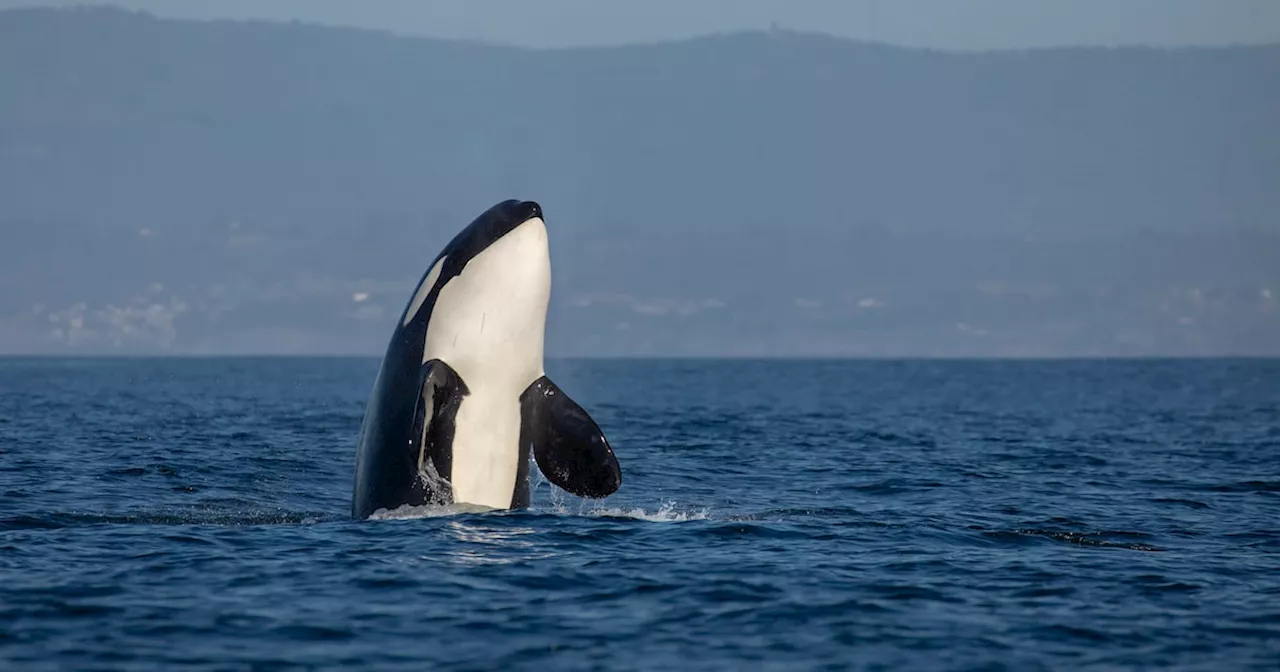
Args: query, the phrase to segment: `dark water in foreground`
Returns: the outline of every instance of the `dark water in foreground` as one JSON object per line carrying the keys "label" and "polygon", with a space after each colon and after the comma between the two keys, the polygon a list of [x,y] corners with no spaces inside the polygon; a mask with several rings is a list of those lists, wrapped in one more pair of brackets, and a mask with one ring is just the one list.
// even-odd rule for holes
{"label": "dark water in foreground", "polygon": [[376,360],[9,360],[0,360],[0,669],[619,669],[1280,669],[1280,361],[1132,362],[550,362],[549,374],[591,411],[613,441],[623,467],[624,489],[604,503],[587,503],[538,485],[530,512],[444,515],[358,523],[347,520],[355,440]]}

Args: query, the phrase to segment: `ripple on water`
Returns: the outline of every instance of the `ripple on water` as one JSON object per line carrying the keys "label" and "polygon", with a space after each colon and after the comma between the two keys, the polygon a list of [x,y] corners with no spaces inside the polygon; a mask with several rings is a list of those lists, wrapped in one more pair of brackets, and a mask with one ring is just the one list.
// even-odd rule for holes
{"label": "ripple on water", "polygon": [[537,479],[531,510],[512,512],[453,507],[404,507],[361,522],[349,520],[353,451],[376,360],[103,360],[12,363],[0,358],[0,669],[487,669],[491,668],[602,669],[1275,669],[1280,597],[1280,501],[1272,426],[1280,426],[1280,364],[1240,362],[584,362],[553,375],[602,422],[627,475],[623,490],[603,502],[580,501]]}

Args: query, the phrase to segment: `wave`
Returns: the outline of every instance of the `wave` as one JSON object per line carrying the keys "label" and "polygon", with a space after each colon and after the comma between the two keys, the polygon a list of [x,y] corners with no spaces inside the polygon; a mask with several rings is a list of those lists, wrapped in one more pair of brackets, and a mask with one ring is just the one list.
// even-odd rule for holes
{"label": "wave", "polygon": [[465,504],[451,504],[449,505],[402,505],[393,510],[379,509],[369,516],[368,520],[407,520],[442,517],[466,514],[495,512],[499,510],[484,506]]}
{"label": "wave", "polygon": [[585,512],[585,516],[603,518],[619,518],[664,523],[698,521],[710,519],[710,512],[706,509],[695,511],[680,511],[675,502],[664,502],[657,510],[651,513],[641,508],[624,509],[620,507],[598,508]]}
{"label": "wave", "polygon": [[708,520],[710,515],[708,510],[683,511],[675,502],[664,502],[655,510],[651,512],[643,508],[603,507],[573,510],[563,502],[558,502],[545,509],[535,508],[513,511],[466,504],[410,506],[403,505],[393,510],[380,509],[370,516],[369,520],[406,520],[444,517],[469,514],[494,513],[509,515],[546,515],[572,517],[626,519],[662,523]]}
{"label": "wave", "polygon": [[53,529],[97,525],[155,525],[159,526],[200,525],[223,526],[304,525],[333,521],[341,518],[323,513],[279,511],[198,511],[147,512],[116,514],[104,514],[75,512],[65,513],[58,512],[35,515],[22,515],[0,518],[0,531]]}

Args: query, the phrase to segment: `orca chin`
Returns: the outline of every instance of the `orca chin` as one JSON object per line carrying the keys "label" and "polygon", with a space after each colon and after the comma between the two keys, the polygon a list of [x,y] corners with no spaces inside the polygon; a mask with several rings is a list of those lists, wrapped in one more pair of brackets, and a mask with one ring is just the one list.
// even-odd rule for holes
{"label": "orca chin", "polygon": [[459,232],[432,261],[411,295],[388,345],[365,412],[357,449],[352,514],[355,518],[385,517],[417,507],[464,507],[468,510],[497,510],[528,507],[530,495],[529,470],[530,456],[549,482],[573,494],[593,498],[609,497],[621,486],[621,468],[607,439],[592,417],[545,375],[543,354],[546,314],[550,293],[550,261],[547,229],[542,207],[535,201],[507,200],[492,206]]}

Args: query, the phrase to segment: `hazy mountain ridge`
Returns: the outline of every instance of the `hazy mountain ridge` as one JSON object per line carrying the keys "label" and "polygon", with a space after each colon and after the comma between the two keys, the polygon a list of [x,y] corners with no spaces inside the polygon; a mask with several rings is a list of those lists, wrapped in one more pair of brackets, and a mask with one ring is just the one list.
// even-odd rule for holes
{"label": "hazy mountain ridge", "polygon": [[0,350],[99,349],[203,351],[378,351],[426,262],[457,228],[497,199],[538,198],[551,216],[556,276],[550,347],[564,354],[1023,354],[1280,352],[1274,293],[1280,285],[1280,46],[1215,49],[1084,49],[958,54],[899,49],[793,33],[734,34],[657,45],[539,51],[400,37],[368,31],[263,23],[170,21],[110,10],[0,12],[0,279]]}

